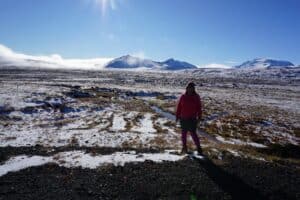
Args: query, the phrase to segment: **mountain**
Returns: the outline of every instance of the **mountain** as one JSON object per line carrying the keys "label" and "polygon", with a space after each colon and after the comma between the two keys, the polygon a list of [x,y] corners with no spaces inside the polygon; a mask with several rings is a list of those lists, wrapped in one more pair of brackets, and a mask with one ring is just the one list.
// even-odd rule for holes
{"label": "mountain", "polygon": [[172,58],[162,62],[153,61],[149,59],[145,59],[131,56],[130,55],[126,55],[115,59],[109,62],[106,66],[106,68],[130,69],[137,68],[143,68],[159,70],[173,70],[192,69],[196,69],[197,67],[189,63],[181,61],[176,60]]}
{"label": "mountain", "polygon": [[261,58],[257,58],[259,59],[250,60],[252,61],[247,61],[241,64],[242,65],[235,66],[235,68],[242,69],[262,69],[279,68],[289,68],[294,67],[294,64],[288,61],[281,60],[267,59]]}
{"label": "mountain", "polygon": [[108,68],[115,68],[124,69],[141,68],[147,68],[156,69],[160,67],[160,64],[149,59],[144,59],[136,57],[130,56],[131,55],[128,55],[124,56],[114,59],[108,63],[105,67]]}
{"label": "mountain", "polygon": [[168,70],[174,70],[191,69],[197,69],[197,67],[196,66],[186,62],[176,60],[172,58],[167,60],[163,62],[160,63],[163,65],[163,69]]}

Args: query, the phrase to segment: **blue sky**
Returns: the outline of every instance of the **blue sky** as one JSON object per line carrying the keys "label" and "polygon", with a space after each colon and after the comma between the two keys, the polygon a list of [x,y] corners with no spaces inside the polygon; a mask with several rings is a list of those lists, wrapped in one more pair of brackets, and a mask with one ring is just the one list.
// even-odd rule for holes
{"label": "blue sky", "polygon": [[295,0],[0,0],[0,43],[16,51],[28,54],[38,55],[59,54],[66,58],[116,57],[128,54],[138,55],[160,61],[172,57],[190,62],[197,65],[205,65],[211,63],[218,63],[228,65],[234,65],[247,60],[260,57],[268,57],[288,60],[296,64],[300,64],[300,0]]}

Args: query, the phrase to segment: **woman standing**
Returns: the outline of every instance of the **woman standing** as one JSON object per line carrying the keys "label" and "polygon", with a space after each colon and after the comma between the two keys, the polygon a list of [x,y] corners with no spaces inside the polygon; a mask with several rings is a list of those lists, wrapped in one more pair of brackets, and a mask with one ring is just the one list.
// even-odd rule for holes
{"label": "woman standing", "polygon": [[192,81],[187,85],[186,90],[186,92],[182,95],[181,96],[177,105],[176,114],[176,123],[179,119],[182,131],[182,145],[183,145],[182,149],[182,153],[187,153],[187,146],[186,142],[187,138],[187,134],[189,131],[191,135],[194,142],[197,147],[198,154],[202,154],[202,150],[201,148],[199,139],[196,133],[197,126],[199,121],[200,121],[202,115],[202,111],[201,100],[200,96],[196,93],[195,89],[195,85]]}

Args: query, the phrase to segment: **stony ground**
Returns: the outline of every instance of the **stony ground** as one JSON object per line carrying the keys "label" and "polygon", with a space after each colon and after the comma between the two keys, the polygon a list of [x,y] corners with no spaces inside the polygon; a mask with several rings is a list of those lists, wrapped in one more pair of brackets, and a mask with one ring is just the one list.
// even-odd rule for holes
{"label": "stony ground", "polygon": [[[203,75],[202,73],[164,73],[113,71],[90,72],[84,71],[43,71],[3,70],[0,74],[0,175],[0,199],[191,199],[300,199],[299,187],[300,177],[299,147],[300,127],[300,91],[297,80],[279,79],[266,80],[263,78],[252,80],[248,77],[241,81],[232,77],[224,78]],[[181,147],[179,129],[174,120],[174,109],[178,97],[184,90],[184,85],[190,80],[194,80],[203,101],[204,111],[199,133],[206,159],[193,159],[188,156],[177,154]],[[189,140],[190,151],[194,148],[193,143]]]}
{"label": "stony ground", "polygon": [[94,170],[90,169],[75,168],[71,169],[49,164],[42,166],[28,168],[18,172],[8,174],[0,178],[1,191],[0,194],[0,199],[109,199],[206,199],[299,199],[300,195],[299,191],[300,177],[299,169],[265,162],[228,156],[224,159],[224,163],[218,164],[211,160],[192,160],[188,158],[175,163],[171,162],[167,162],[160,164],[149,161],[139,164],[130,163],[122,167],[108,166]]}

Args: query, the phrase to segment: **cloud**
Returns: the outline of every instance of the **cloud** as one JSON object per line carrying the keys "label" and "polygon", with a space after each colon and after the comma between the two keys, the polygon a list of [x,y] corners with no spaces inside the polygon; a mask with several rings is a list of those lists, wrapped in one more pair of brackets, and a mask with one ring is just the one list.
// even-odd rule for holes
{"label": "cloud", "polygon": [[12,66],[23,67],[40,67],[44,68],[67,69],[75,69],[92,70],[96,70],[103,69],[106,64],[114,58],[103,58],[81,59],[65,59],[61,56],[57,54],[46,56],[45,55],[39,56],[28,55],[20,53],[15,52],[9,48],[1,44],[0,45],[0,67],[8,67]]}
{"label": "cloud", "polygon": [[232,68],[232,67],[227,65],[215,63],[211,63],[206,65],[200,66],[197,67],[201,68]]}
{"label": "cloud", "polygon": [[132,56],[144,59],[146,58],[146,55],[144,51],[139,51],[135,52],[131,54]]}
{"label": "cloud", "polygon": [[14,54],[12,50],[3,45],[0,44],[0,56],[12,56]]}
{"label": "cloud", "polygon": [[225,61],[225,63],[233,65],[231,64],[238,64],[240,62],[234,61],[228,60],[230,61]]}

